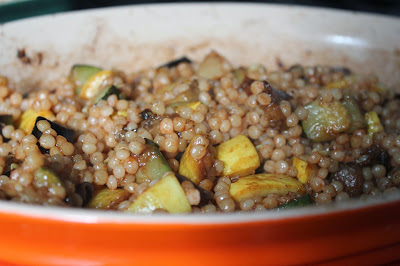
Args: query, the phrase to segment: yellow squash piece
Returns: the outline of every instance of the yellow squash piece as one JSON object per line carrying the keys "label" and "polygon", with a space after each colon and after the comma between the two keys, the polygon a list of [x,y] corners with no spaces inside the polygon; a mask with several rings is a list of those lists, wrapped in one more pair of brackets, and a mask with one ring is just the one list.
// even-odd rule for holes
{"label": "yellow squash piece", "polygon": [[347,80],[343,79],[335,81],[334,81],[326,85],[325,88],[330,89],[343,89],[349,86],[349,82]]}
{"label": "yellow squash piece", "polygon": [[129,192],[123,189],[109,190],[111,189],[105,188],[100,190],[96,191],[93,197],[88,204],[87,207],[91,208],[102,209],[115,209],[118,205],[120,203],[125,200],[128,200],[130,196]]}
{"label": "yellow squash piece", "polygon": [[217,159],[222,161],[224,164],[224,168],[222,174],[224,176],[245,176],[251,174],[260,166],[260,162],[258,154],[254,146],[250,140],[246,136],[242,135],[239,135],[221,144],[217,148]]}
{"label": "yellow squash piece", "polygon": [[384,129],[376,112],[375,111],[371,111],[365,114],[365,120],[367,121],[368,127],[368,133],[371,134],[383,131]]}
{"label": "yellow squash piece", "polygon": [[54,115],[51,111],[47,110],[41,111],[36,111],[32,109],[27,109],[21,116],[19,125],[19,129],[23,130],[26,134],[31,134],[32,131],[35,125],[36,120],[38,116],[40,116],[52,121],[56,119]]}
{"label": "yellow squash piece", "polygon": [[114,72],[110,70],[103,70],[90,77],[85,83],[82,88],[79,96],[84,99],[91,99],[97,95],[104,85],[107,79],[108,80],[113,78],[114,74]]}
{"label": "yellow squash piece", "polygon": [[282,195],[286,195],[290,192],[294,192],[298,193],[302,195],[306,194],[306,190],[302,183],[301,183],[296,179],[285,175],[273,174],[259,174],[255,175],[252,175],[240,178],[237,182],[231,184],[230,191],[229,191],[232,198],[237,202],[239,202],[244,199],[253,197],[258,196],[265,197],[272,193]]}
{"label": "yellow squash piece", "polygon": [[191,207],[189,202],[186,197],[184,190],[175,176],[172,172],[169,172],[159,181],[155,184],[149,188],[142,194],[137,198],[135,202],[131,204],[127,211],[135,213],[151,213],[157,209],[163,209],[171,213],[186,213],[191,212]]}
{"label": "yellow squash piece", "polygon": [[171,107],[176,111],[181,107],[188,107],[192,109],[194,111],[196,111],[197,107],[202,103],[199,101],[196,101],[187,103],[183,102],[179,102],[168,105]]}
{"label": "yellow squash piece", "polygon": [[190,152],[192,148],[195,138],[193,138],[186,149],[181,159],[179,167],[179,174],[184,176],[191,180],[193,183],[198,184],[205,178],[209,169],[213,165],[214,159],[208,148],[205,156],[199,160],[194,159],[191,155]]}
{"label": "yellow squash piece", "polygon": [[293,160],[293,164],[296,169],[297,169],[298,173],[297,172],[297,177],[301,183],[305,184],[306,183],[314,176],[317,174],[318,168],[315,164],[311,164],[308,162],[297,157],[294,157]]}

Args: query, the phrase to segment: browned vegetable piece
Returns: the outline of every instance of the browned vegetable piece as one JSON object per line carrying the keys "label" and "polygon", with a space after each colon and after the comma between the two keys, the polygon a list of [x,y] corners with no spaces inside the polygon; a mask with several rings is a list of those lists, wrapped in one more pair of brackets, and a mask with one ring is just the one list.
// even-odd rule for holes
{"label": "browned vegetable piece", "polygon": [[154,136],[161,134],[160,130],[159,125],[163,118],[163,117],[153,113],[151,110],[147,109],[146,109],[140,113],[140,114],[142,118],[141,127],[145,128],[148,131]]}
{"label": "browned vegetable piece", "polygon": [[199,67],[198,73],[201,77],[209,79],[216,79],[222,77],[226,72],[230,71],[231,66],[230,65],[228,61],[223,57],[214,51],[213,51],[208,54],[200,64]]}
{"label": "browned vegetable piece", "polygon": [[191,180],[194,184],[198,184],[209,175],[215,175],[213,165],[214,161],[214,157],[211,145],[208,146],[206,154],[200,159],[193,158],[191,154],[191,150],[197,137],[194,137],[186,149],[180,161],[179,174],[184,176]]}
{"label": "browned vegetable piece", "polygon": [[119,189],[111,190],[107,188],[103,188],[94,192],[94,195],[92,199],[88,202],[87,207],[91,208],[102,209],[113,209],[117,207],[119,203],[120,203],[125,200],[126,200],[130,197],[130,193],[127,191],[123,189]]}
{"label": "browned vegetable piece", "polygon": [[357,164],[353,163],[350,163],[346,164],[340,164],[339,167],[340,170],[332,175],[332,179],[335,180],[341,181],[343,185],[344,189],[344,191],[348,193],[351,197],[358,196],[362,193],[363,189],[363,179],[362,170]]}
{"label": "browned vegetable piece", "polygon": [[379,164],[385,165],[387,169],[390,167],[390,160],[389,153],[382,147],[378,145],[375,145],[363,150],[361,154],[363,155],[355,161],[359,166],[364,167]]}
{"label": "browned vegetable piece", "polygon": [[[288,100],[292,97],[290,95],[283,91],[278,90],[274,88],[266,81],[262,81],[264,85],[264,88],[263,92],[267,94],[271,97],[271,102],[267,105],[260,105],[260,107],[264,112],[264,116],[269,122],[269,126],[275,128],[282,130],[286,128],[286,118],[280,108],[279,103],[283,100]],[[246,77],[243,81],[239,88],[239,92],[244,92],[248,95],[252,95],[251,88],[250,90],[251,85],[255,80]]]}

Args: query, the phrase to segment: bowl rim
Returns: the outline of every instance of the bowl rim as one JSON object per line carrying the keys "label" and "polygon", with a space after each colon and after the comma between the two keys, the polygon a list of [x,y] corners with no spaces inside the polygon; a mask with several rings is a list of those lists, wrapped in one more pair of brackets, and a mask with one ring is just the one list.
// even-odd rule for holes
{"label": "bowl rim", "polygon": [[[111,211],[57,207],[34,205],[5,201],[0,201],[0,214],[15,215],[40,219],[46,219],[58,221],[66,221],[74,223],[82,223],[86,224],[99,223],[145,224],[188,224],[192,225],[217,224],[232,224],[258,222],[264,222],[280,220],[310,218],[318,216],[333,215],[355,211],[368,210],[386,207],[393,204],[400,205],[400,195],[386,199],[382,198],[364,201],[357,199],[352,199],[345,203],[335,203],[325,206],[316,206],[301,208],[297,208],[281,211],[275,211],[248,213],[237,212],[233,213],[199,214],[164,214],[144,215]],[[16,24],[39,20],[50,17],[55,18],[71,18],[76,15],[95,14],[101,14],[122,9],[161,8],[173,9],[182,6],[194,8],[198,7],[213,6],[221,8],[228,7],[233,7],[250,6],[254,8],[261,7],[265,7],[278,8],[286,10],[298,10],[309,13],[324,12],[328,12],[332,14],[346,14],[358,17],[367,18],[372,20],[377,18],[394,22],[400,22],[400,18],[395,16],[385,15],[361,11],[353,11],[331,8],[286,4],[255,3],[257,2],[245,3],[223,2],[202,2],[200,3],[158,3],[154,4],[150,3],[134,5],[126,5],[83,10],[71,11],[26,18],[0,24],[0,33],[3,28]]]}

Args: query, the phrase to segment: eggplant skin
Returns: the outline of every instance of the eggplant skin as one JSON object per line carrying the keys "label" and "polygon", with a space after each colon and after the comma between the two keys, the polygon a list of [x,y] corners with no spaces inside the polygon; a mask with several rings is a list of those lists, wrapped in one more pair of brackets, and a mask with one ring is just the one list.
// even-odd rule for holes
{"label": "eggplant skin", "polygon": [[344,191],[346,192],[352,197],[361,195],[363,191],[363,179],[362,168],[355,163],[350,163],[346,164],[340,164],[339,167],[340,171],[339,171],[332,175],[332,180],[337,180],[342,182],[344,187]]}
{"label": "eggplant skin", "polygon": [[185,56],[182,57],[177,59],[175,59],[173,60],[163,64],[158,67],[158,69],[163,68],[172,68],[177,66],[181,63],[192,63],[192,61],[188,58]]}

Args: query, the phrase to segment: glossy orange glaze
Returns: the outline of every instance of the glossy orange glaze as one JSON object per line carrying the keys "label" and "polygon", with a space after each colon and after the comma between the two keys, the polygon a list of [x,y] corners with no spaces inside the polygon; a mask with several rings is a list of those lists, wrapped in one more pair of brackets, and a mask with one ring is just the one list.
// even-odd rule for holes
{"label": "glossy orange glaze", "polygon": [[134,224],[129,222],[117,223],[84,223],[53,220],[0,213],[0,234],[3,238],[0,242],[0,260],[16,264],[67,265],[77,264],[82,265],[116,265],[175,265],[179,264],[192,265],[243,265],[325,263],[331,264],[348,262],[357,263],[385,263],[400,260],[400,212],[394,211],[400,207],[400,201],[378,206],[313,216],[231,224]]}

